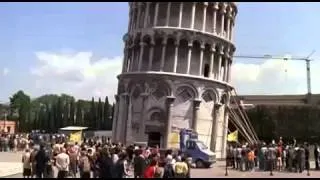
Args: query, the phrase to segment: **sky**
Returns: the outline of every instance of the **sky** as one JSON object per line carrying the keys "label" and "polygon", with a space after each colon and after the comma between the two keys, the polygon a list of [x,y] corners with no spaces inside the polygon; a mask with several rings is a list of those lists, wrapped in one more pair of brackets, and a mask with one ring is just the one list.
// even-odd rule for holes
{"label": "sky", "polygon": [[[30,3],[8,3],[0,2],[0,102],[9,102],[9,97],[19,90],[23,90],[33,98],[45,94],[54,93],[58,94],[66,93],[82,99],[88,99],[108,96],[112,102],[117,86],[117,76],[121,70],[123,51],[123,45],[122,36],[126,33],[128,25],[128,4],[123,2],[85,3]],[[236,55],[262,55],[269,54],[278,57],[305,57],[315,49],[315,53],[312,55],[311,70],[312,93],[320,93],[320,83],[315,79],[320,76],[320,26],[318,22],[320,18],[320,3],[296,3],[290,2],[286,3],[274,2],[265,3],[261,2],[249,3],[238,3],[238,13],[236,21],[235,37]],[[305,62],[291,60],[285,61],[278,59],[274,60],[234,59],[232,70],[232,83],[240,94],[305,94],[307,90]]]}

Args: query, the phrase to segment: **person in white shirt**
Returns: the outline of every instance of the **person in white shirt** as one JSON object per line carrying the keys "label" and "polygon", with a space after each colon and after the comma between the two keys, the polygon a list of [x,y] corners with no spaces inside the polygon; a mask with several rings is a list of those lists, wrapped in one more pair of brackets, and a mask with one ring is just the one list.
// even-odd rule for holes
{"label": "person in white shirt", "polygon": [[23,177],[26,178],[30,178],[31,176],[31,154],[29,149],[26,149],[25,152],[22,157],[23,169]]}
{"label": "person in white shirt", "polygon": [[58,170],[58,178],[66,178],[68,174],[69,169],[70,161],[69,155],[66,154],[66,149],[64,148],[63,147],[61,153],[56,156],[56,166]]}

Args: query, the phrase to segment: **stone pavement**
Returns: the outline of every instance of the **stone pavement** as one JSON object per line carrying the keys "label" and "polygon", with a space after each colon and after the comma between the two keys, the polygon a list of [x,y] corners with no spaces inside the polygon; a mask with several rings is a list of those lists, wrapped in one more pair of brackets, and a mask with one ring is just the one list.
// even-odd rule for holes
{"label": "stone pavement", "polygon": [[18,152],[19,153],[7,152],[0,152],[0,177],[4,177],[9,176],[15,174],[22,173],[22,167],[23,167],[21,162],[22,154]]}

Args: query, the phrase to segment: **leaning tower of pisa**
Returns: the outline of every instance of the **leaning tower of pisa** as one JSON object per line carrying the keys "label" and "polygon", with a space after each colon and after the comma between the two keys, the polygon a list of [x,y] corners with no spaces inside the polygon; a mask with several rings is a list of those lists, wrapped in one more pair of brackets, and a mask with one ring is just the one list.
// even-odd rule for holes
{"label": "leaning tower of pisa", "polygon": [[128,144],[135,142],[148,142],[152,144],[158,144],[164,148],[177,146],[178,142],[174,135],[182,128],[190,128],[197,131],[200,140],[216,153],[217,158],[225,158],[225,153],[228,119],[228,112],[224,110],[229,103],[229,93],[232,88],[230,84],[230,76],[233,54],[236,48],[233,43],[235,19],[237,12],[236,4],[232,2],[129,2],[129,17],[128,32],[123,38],[125,45],[122,73],[118,77],[119,81],[113,127],[113,140]]}

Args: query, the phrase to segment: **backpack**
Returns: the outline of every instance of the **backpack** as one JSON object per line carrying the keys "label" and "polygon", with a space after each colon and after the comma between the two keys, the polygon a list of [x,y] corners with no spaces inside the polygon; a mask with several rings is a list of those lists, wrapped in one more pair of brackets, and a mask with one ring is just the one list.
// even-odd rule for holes
{"label": "backpack", "polygon": [[164,169],[163,178],[174,178],[174,170],[172,164],[168,164],[166,165],[165,165]]}
{"label": "backpack", "polygon": [[91,164],[88,157],[87,158],[86,156],[82,158],[83,172],[90,172],[91,170]]}

